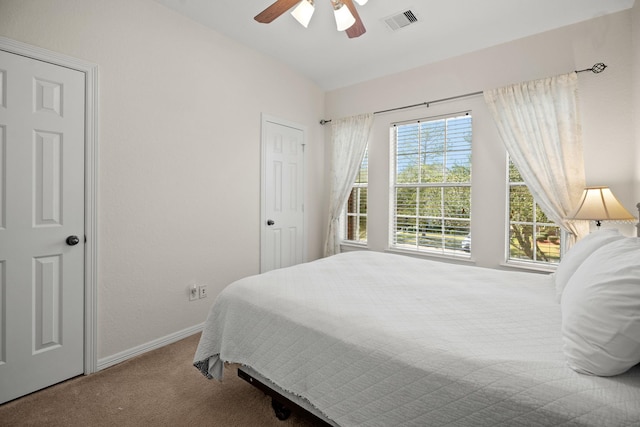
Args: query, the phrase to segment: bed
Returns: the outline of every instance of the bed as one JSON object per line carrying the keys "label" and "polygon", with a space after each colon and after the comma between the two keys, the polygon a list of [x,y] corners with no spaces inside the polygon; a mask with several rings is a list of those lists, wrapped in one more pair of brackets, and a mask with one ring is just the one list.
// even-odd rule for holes
{"label": "bed", "polygon": [[[225,362],[240,364],[238,375],[272,395],[277,417],[286,419],[289,405],[302,407],[328,426],[640,426],[640,240],[604,232],[594,238],[586,238],[573,248],[553,275],[491,269],[419,259],[401,255],[364,251],[350,252],[242,279],[228,286],[216,299],[207,319],[193,363],[206,377],[222,380]],[[616,332],[615,344],[624,354],[610,354],[608,347],[598,342],[602,334],[601,325],[587,326],[607,315],[587,306],[593,302],[604,307],[623,323]],[[597,301],[604,288],[620,287],[612,303]]]}

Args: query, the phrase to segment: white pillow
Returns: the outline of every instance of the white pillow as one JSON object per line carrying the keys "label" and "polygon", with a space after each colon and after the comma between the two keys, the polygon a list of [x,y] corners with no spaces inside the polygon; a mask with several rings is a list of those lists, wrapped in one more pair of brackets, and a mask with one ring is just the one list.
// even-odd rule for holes
{"label": "white pillow", "polygon": [[554,274],[557,299],[560,303],[563,292],[570,278],[587,257],[591,255],[596,250],[608,243],[624,238],[624,236],[620,235],[618,229],[604,229],[595,231],[589,234],[577,242],[563,257]]}
{"label": "white pillow", "polygon": [[611,376],[621,374],[640,362],[640,238],[623,238],[598,249],[582,263],[571,278],[564,291],[561,304],[562,318],[563,349],[569,365],[574,370],[580,373],[603,376]]}

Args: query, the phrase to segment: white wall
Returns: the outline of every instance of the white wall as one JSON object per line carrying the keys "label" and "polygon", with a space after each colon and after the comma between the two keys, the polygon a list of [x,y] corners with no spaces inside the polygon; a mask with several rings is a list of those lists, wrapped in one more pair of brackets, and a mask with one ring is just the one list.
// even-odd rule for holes
{"label": "white wall", "polygon": [[[98,357],[102,359],[203,322],[214,297],[232,280],[259,272],[260,128],[262,112],[308,127],[307,199],[308,253],[310,260],[321,256],[325,212],[323,131],[317,122],[324,112],[324,93],[312,83],[282,65],[185,18],[150,0],[1,0],[0,5],[0,35],[96,63],[99,67],[100,92],[99,141],[100,145],[98,325]],[[209,298],[189,303],[186,286],[195,282],[209,285]]]}
{"label": "white wall", "polygon": [[[636,174],[634,128],[632,121],[631,73],[631,11],[626,11],[540,34],[393,75],[327,93],[327,118],[335,118],[407,105],[454,96],[591,67],[596,62],[605,62],[610,67],[602,74],[581,73],[579,79],[580,105],[583,121],[587,185],[609,185],[628,210],[633,210],[640,195],[634,192],[634,178]],[[395,112],[376,115],[369,155],[369,248],[383,251],[387,246],[388,223],[389,149],[389,127],[392,122],[426,117],[472,109],[474,128],[472,210],[472,234],[475,247],[482,247],[482,251],[473,251],[477,265],[496,267],[504,260],[506,186],[505,182],[505,153],[482,96]],[[633,232],[633,227],[622,225],[626,234]]]}

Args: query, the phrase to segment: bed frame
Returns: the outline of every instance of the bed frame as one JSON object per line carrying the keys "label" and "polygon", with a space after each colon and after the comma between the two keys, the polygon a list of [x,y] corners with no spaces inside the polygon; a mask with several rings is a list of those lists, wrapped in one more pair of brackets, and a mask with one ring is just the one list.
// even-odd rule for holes
{"label": "bed frame", "polygon": [[[287,420],[293,411],[301,412],[312,418],[319,426],[336,427],[336,425],[320,413],[310,403],[303,399],[292,395],[281,389],[259,373],[247,366],[240,366],[237,371],[238,376],[250,384],[263,392],[272,399],[272,407],[278,420]],[[639,220],[636,224],[636,236],[640,238],[640,202],[636,205]]]}
{"label": "bed frame", "polygon": [[303,413],[314,420],[314,425],[330,427],[338,427],[320,413],[307,401],[292,395],[281,389],[254,370],[246,366],[240,366],[237,370],[238,376],[250,384],[263,392],[272,399],[272,407],[277,418],[283,421],[289,418],[292,412]]}

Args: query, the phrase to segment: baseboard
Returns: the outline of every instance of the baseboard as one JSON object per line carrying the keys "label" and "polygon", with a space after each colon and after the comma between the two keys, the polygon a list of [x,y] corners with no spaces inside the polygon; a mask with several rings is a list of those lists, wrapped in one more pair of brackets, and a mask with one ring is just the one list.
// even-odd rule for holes
{"label": "baseboard", "polygon": [[97,365],[97,371],[107,368],[152,350],[157,349],[200,332],[203,330],[204,323],[199,324],[149,342],[107,357],[98,360]]}

